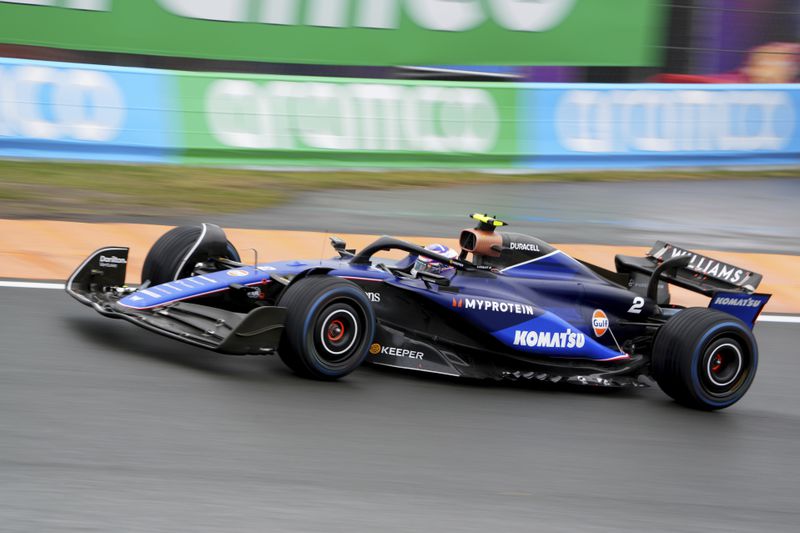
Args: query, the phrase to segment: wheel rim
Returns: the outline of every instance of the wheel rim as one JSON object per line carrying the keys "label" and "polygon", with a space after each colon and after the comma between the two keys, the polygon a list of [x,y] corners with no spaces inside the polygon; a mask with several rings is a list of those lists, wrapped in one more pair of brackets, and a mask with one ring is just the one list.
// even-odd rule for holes
{"label": "wheel rim", "polygon": [[714,385],[720,387],[726,387],[733,383],[740,375],[743,365],[743,357],[738,346],[731,343],[727,343],[719,346],[712,352],[708,358],[706,366],[706,374],[710,382]]}
{"label": "wheel rim", "polygon": [[340,340],[344,337],[346,330],[344,325],[342,321],[336,319],[329,322],[328,329],[326,333],[327,341],[331,342],[335,342]]}
{"label": "wheel rim", "polygon": [[716,397],[725,397],[735,393],[746,380],[752,368],[752,359],[749,353],[738,340],[731,338],[719,338],[708,345],[699,363],[700,380],[704,390],[709,394]]}
{"label": "wheel rim", "polygon": [[314,342],[318,358],[328,365],[346,364],[349,359],[358,349],[365,327],[363,315],[354,307],[344,302],[339,302],[327,306],[319,315],[314,328]]}

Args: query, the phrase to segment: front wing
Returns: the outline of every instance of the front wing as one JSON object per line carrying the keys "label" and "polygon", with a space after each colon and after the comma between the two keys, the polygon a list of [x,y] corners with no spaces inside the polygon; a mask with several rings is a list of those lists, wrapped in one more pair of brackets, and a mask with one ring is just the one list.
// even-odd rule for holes
{"label": "front wing", "polygon": [[96,251],[83,262],[67,281],[66,292],[83,304],[92,307],[104,316],[123,319],[153,332],[197,346],[222,353],[237,355],[273,353],[277,347],[283,330],[286,312],[285,308],[269,306],[258,307],[246,314],[232,312],[214,307],[184,302],[180,302],[154,308],[141,310],[123,306],[117,302],[131,290],[124,287],[128,253],[128,247],[107,247]]}

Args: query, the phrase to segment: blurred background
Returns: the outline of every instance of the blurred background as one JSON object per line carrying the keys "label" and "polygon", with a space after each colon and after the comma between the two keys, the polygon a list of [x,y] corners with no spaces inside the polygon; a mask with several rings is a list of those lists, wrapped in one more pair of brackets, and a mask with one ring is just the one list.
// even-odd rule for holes
{"label": "blurred background", "polygon": [[[42,37],[31,34],[17,44],[3,43],[2,56],[32,59],[125,66],[205,71],[384,78],[399,78],[433,76],[479,76],[483,73],[510,76],[519,81],[538,82],[567,82],[632,83],[643,82],[668,73],[691,76],[743,75],[735,80],[756,83],[790,83],[795,81],[800,27],[800,7],[795,0],[644,0],[639,4],[652,4],[655,18],[647,21],[648,45],[654,48],[648,65],[626,66],[626,60],[607,59],[604,65],[598,65],[588,50],[582,63],[580,54],[558,61],[559,50],[552,50],[546,66],[510,63],[506,50],[497,50],[493,64],[476,64],[464,53],[465,66],[453,66],[459,73],[430,72],[400,69],[400,65],[362,66],[321,64],[321,54],[309,54],[293,63],[221,60],[215,58],[185,57],[167,53],[170,49],[158,50],[158,54],[119,53],[93,46],[91,51],[52,47],[34,46],[42,41]],[[56,7],[69,7],[70,1],[10,2],[5,3],[50,5]],[[625,2],[612,2],[591,9],[602,10],[610,9],[625,13]],[[760,62],[759,51],[767,72],[747,74],[747,65]],[[582,39],[584,45],[594,44],[589,34]],[[440,66],[434,50],[426,54]],[[97,6],[107,9],[111,3],[96,2]],[[446,18],[447,2],[442,2],[442,13]],[[36,16],[36,11],[28,11],[25,16]],[[247,7],[255,14],[258,7]],[[414,52],[408,52],[409,59],[413,58]],[[75,6],[88,5],[75,2]]]}
{"label": "blurred background", "polygon": [[[800,176],[800,0],[0,0],[0,531],[212,531],[797,531],[799,474],[800,394],[797,388],[800,299]],[[240,250],[258,249],[261,261],[333,255],[325,240],[334,232],[358,247],[385,233],[422,243],[451,242],[475,211],[488,212],[585,260],[613,269],[614,253],[640,255],[659,238],[759,272],[772,299],[755,331],[762,350],[758,377],[745,399],[723,413],[699,413],[677,407],[656,388],[615,394],[525,386],[482,385],[363,369],[337,384],[300,381],[272,359],[222,358],[109,321],[78,307],[59,290],[68,274],[92,251],[104,245],[130,245],[129,282],[135,283],[148,247],[171,226],[209,221],[222,225]]]}
{"label": "blurred background", "polygon": [[[1,155],[10,157],[243,166],[463,168],[530,170],[795,163],[798,148],[795,88],[775,85],[794,83],[798,74],[800,6],[792,0],[617,0],[601,3],[582,0],[381,0],[374,2],[355,0],[231,0],[219,1],[150,0],[136,3],[106,0],[0,1],[2,76]],[[719,87],[727,83],[756,87]]]}

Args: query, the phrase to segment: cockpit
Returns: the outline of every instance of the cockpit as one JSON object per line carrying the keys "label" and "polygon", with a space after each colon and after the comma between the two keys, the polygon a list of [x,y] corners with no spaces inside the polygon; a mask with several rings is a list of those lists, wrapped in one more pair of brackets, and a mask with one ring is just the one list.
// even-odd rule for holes
{"label": "cockpit", "polygon": [[[351,264],[370,264],[387,270],[400,278],[422,278],[426,281],[443,284],[448,283],[446,277],[429,272],[422,272],[412,267],[421,258],[441,263],[457,271],[487,274],[525,265],[555,254],[558,250],[542,240],[523,234],[496,231],[499,227],[507,226],[507,223],[485,214],[474,213],[469,216],[478,223],[474,228],[467,228],[461,232],[459,242],[461,250],[459,254],[441,254],[431,247],[425,248],[396,238],[385,236],[365,247],[357,253],[353,250],[346,250],[343,242],[337,240],[332,243],[342,257],[349,259]],[[409,254],[406,260],[393,264],[372,262],[372,258],[378,251],[403,250]]]}

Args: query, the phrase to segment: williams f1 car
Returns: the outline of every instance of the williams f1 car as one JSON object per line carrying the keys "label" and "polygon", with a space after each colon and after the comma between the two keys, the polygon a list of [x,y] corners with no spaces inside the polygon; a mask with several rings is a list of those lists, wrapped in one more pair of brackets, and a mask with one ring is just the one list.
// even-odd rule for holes
{"label": "williams f1 car", "polygon": [[[605,387],[641,387],[654,381],[678,403],[709,411],[730,406],[744,395],[754,379],[759,355],[751,327],[770,297],[755,292],[762,275],[660,241],[643,257],[616,255],[616,272],[575,259],[538,238],[499,230],[507,224],[487,215],[474,214],[476,225],[460,232],[460,253],[445,254],[385,235],[357,252],[337,238],[330,239],[337,257],[320,261],[299,260],[245,264],[221,228],[212,224],[175,227],[155,242],[144,262],[140,287],[125,286],[128,247],[105,247],[90,255],[69,278],[65,289],[73,297],[108,317],[123,319],[153,332],[223,354],[277,354],[296,374],[318,379],[337,379],[349,374],[364,362],[448,376],[570,383]],[[670,303],[670,284],[710,296],[709,308],[684,308]],[[420,260],[445,266],[450,275],[415,268]],[[393,250],[404,258],[388,260],[385,253]]]}

